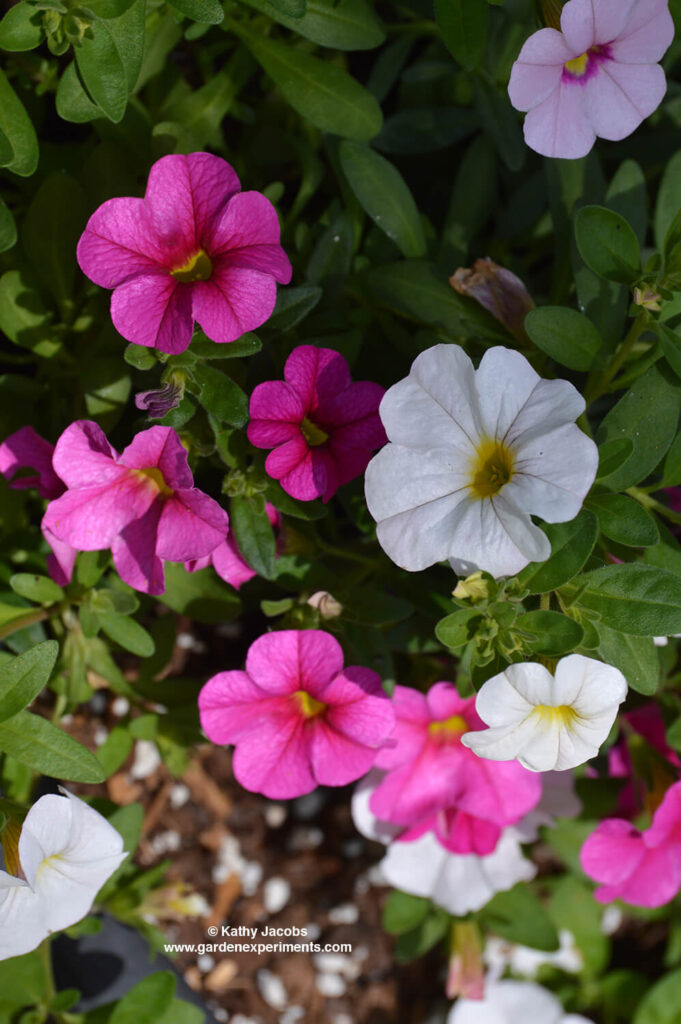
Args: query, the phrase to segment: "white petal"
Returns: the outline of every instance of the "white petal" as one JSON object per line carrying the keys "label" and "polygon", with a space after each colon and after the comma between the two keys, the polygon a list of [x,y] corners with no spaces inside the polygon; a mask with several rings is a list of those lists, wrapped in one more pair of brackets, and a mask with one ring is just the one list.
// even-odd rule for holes
{"label": "white petal", "polygon": [[549,380],[539,379],[535,386],[507,429],[506,441],[514,447],[543,436],[558,428],[572,422],[585,410],[585,401],[573,385],[563,380]]}
{"label": "white petal", "polygon": [[615,60],[627,63],[655,63],[659,61],[673,41],[674,35],[674,23],[669,10],[668,0],[635,0],[631,14],[622,33],[611,45],[610,51]]}
{"label": "white petal", "polygon": [[558,703],[570,704],[583,717],[595,715],[619,705],[627,697],[628,687],[624,675],[615,667],[579,654],[572,654],[560,660],[555,671],[555,692]]}
{"label": "white petal", "polygon": [[521,410],[526,404],[541,379],[531,366],[527,359],[518,352],[499,346],[487,350],[483,356],[475,377],[475,384],[478,392],[485,433],[492,438],[503,439]]}
{"label": "white petal", "polygon": [[22,955],[36,948],[49,933],[45,922],[43,905],[27,883],[0,870],[0,960]]}
{"label": "white petal", "polygon": [[550,553],[550,544],[547,537],[531,522],[530,518],[503,497],[508,486],[493,499],[474,500],[469,498],[459,506],[455,532],[450,539],[448,554],[452,568],[459,574],[468,573],[472,568],[485,570],[496,577],[515,575],[531,561],[546,559]]}
{"label": "white petal", "polygon": [[[523,763],[521,755],[529,749],[534,750],[536,745],[547,746],[544,734],[536,716],[531,714],[517,723],[467,733],[462,736],[462,743],[474,752],[478,756],[489,760],[504,761],[519,759]],[[542,770],[533,768],[530,770]]]}
{"label": "white petal", "polygon": [[[540,704],[551,703],[550,699],[551,689],[553,685],[553,677],[546,667],[540,663],[530,662],[514,663],[497,676],[485,682],[476,699],[476,709],[484,721],[488,721],[486,715],[490,716],[489,724],[497,724],[492,721],[491,700],[486,696],[489,692],[493,700],[495,693],[499,693],[499,699],[510,700],[512,695],[501,688],[501,684],[495,681],[504,676],[513,690],[527,701],[533,708]],[[488,686],[494,682],[496,687]]]}
{"label": "white petal", "polygon": [[596,44],[608,44],[621,35],[631,16],[637,0],[599,0],[594,6],[595,29],[594,37]]}
{"label": "white petal", "polygon": [[562,1006],[556,997],[546,989],[535,983],[505,979],[485,986],[485,998],[481,1001],[458,999],[448,1017],[447,1024],[513,1024],[523,1021],[533,1024],[560,1024],[563,1018]]}
{"label": "white petal", "polygon": [[432,832],[427,833],[413,842],[403,842],[397,841],[390,843],[386,855],[380,863],[381,870],[390,885],[409,894],[431,898],[447,857],[452,856],[439,843]]}
{"label": "white petal", "polygon": [[365,494],[371,514],[378,521],[425,506],[429,503],[462,491],[470,481],[470,460],[455,449],[416,450],[389,443],[370,462],[367,468],[365,482]]}
{"label": "white petal", "polygon": [[567,44],[572,50],[574,56],[580,55],[590,48],[595,42],[596,30],[594,11],[592,0],[570,0],[564,6],[561,13],[561,30]]}
{"label": "white petal", "polygon": [[596,136],[586,115],[585,110],[583,89],[578,85],[561,82],[557,89],[528,113],[524,123],[524,135],[527,145],[542,155],[555,158],[570,159],[577,159],[586,155],[594,144]]}
{"label": "white petal", "polygon": [[586,114],[596,134],[602,138],[613,141],[618,141],[630,135],[662,102],[667,88],[665,74],[661,66],[654,64],[621,64],[616,61],[608,61],[600,66],[597,74],[584,85]]}
{"label": "white petal", "polygon": [[598,463],[598,448],[575,424],[569,424],[540,437],[518,445],[514,450],[516,457],[514,476],[501,493],[526,512],[538,516],[550,523],[569,521],[577,515],[594,480]]}
{"label": "white petal", "polygon": [[372,794],[386,773],[373,769],[356,785],[351,801],[351,812],[354,825],[360,833],[369,839],[387,844],[401,832],[402,828],[379,820],[370,810],[369,803]]}

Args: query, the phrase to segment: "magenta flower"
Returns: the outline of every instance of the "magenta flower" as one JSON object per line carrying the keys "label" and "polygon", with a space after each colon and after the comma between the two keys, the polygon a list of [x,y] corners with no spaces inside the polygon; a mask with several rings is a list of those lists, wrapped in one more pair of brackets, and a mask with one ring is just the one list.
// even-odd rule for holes
{"label": "magenta flower", "polygon": [[208,337],[219,343],[230,342],[263,324],[271,315],[276,299],[276,282],[288,283],[292,274],[289,260],[280,245],[280,228],[275,210],[267,198],[257,192],[240,192],[240,181],[227,161],[206,153],[165,156],[152,166],[144,199],[126,197],[107,200],[91,217],[76,249],[81,270],[99,286],[114,289],[110,312],[117,331],[130,342],[172,353],[183,352],[191,341],[194,320],[198,322]]}
{"label": "magenta flower", "polygon": [[461,699],[453,685],[439,681],[425,694],[397,685],[393,695],[396,722],[393,737],[394,745],[388,745],[378,753],[374,766],[387,772],[371,796],[370,807],[376,818],[407,829],[399,839],[415,839],[433,830],[440,843],[453,852],[487,854],[495,849],[504,826],[515,823],[537,805],[541,796],[541,779],[515,762],[494,762],[480,758],[461,743],[461,736],[469,730],[485,728],[475,711],[475,698]]}
{"label": "magenta flower", "polygon": [[[212,565],[216,573],[225,581],[238,590],[243,584],[257,575],[246,561],[230,531],[225,540],[220,544],[207,556],[185,563],[185,568],[190,572],[194,572]],[[266,503],[266,513],[275,531],[279,531],[282,523],[281,516],[271,503]]]}
{"label": "magenta flower", "polygon": [[164,560],[182,562],[207,555],[224,540],[228,530],[228,516],[218,503],[193,486],[193,477],[187,463],[187,453],[174,430],[157,425],[139,433],[120,455],[112,448],[100,427],[92,421],[77,421],[65,430],[57,442],[53,458],[54,469],[67,487],[66,493],[49,504],[42,523],[43,533],[54,548],[53,539],[77,551],[111,549],[116,569],[122,579],[136,589],[153,594],[164,591]]}
{"label": "magenta flower", "polygon": [[343,668],[343,652],[337,640],[326,632],[315,630],[285,630],[260,636],[248,650],[245,671],[225,671],[208,680],[199,696],[200,723],[209,739],[217,744],[235,744],[234,773],[241,786],[271,798],[292,798],[312,791],[318,785],[342,786],[366,774],[394,725],[394,709],[382,689],[379,676],[370,669],[355,666]]}
{"label": "magenta flower", "polygon": [[[6,438],[0,446],[0,472],[9,482],[12,489],[36,488],[41,497],[51,499],[60,496],[66,488],[55,472],[52,465],[54,446],[44,439],[30,426],[25,426]],[[22,469],[31,469],[36,471],[37,475],[16,477],[15,474]]]}
{"label": "magenta flower", "polygon": [[662,802],[655,813],[650,827],[642,832],[632,826],[630,822],[619,819],[610,819],[601,823],[582,846],[580,858],[582,867],[586,874],[602,885],[594,891],[596,899],[604,903],[619,899],[636,906],[659,907],[673,899],[681,889],[681,782],[677,782],[668,789]]}
{"label": "magenta flower", "polygon": [[321,496],[326,503],[341,486],[364,472],[374,450],[382,446],[387,439],[377,411],[385,389],[372,382],[352,382],[347,361],[336,351],[307,345],[296,348],[287,359],[284,369],[285,381],[268,381],[257,386],[251,396],[248,438],[256,447],[274,449],[267,457],[265,467],[268,474],[280,482],[285,491],[299,500],[312,500]]}
{"label": "magenta flower", "polygon": [[658,63],[672,42],[674,27],[667,0],[569,0],[562,9],[559,31],[553,28],[540,29],[526,41],[512,70],[508,91],[513,107],[527,113],[524,126],[525,140],[530,147],[545,156],[572,159],[580,158],[589,152],[597,137],[615,141],[628,136],[659,106],[666,92],[665,74]]}

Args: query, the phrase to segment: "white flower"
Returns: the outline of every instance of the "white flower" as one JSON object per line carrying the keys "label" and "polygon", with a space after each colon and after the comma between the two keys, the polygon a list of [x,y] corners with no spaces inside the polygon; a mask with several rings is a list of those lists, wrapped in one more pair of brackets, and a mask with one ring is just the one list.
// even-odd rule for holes
{"label": "white flower", "polygon": [[551,966],[569,973],[579,973],[584,967],[583,957],[575,941],[574,935],[568,929],[559,929],[560,947],[552,953],[510,942],[496,936],[491,936],[486,940],[483,958],[488,970],[488,977],[495,981],[501,977],[508,967],[513,974],[528,978],[535,978],[540,968],[544,966]]}
{"label": "white flower", "polygon": [[560,660],[553,676],[543,665],[536,663],[516,663],[484,683],[476,698],[476,712],[490,728],[464,734],[461,741],[479,756],[494,760],[510,760],[517,758],[523,766],[533,771],[563,770],[576,767],[593,757],[606,738],[615,720],[619,705],[627,695],[627,682],[618,669],[578,654],[573,654]]}
{"label": "white flower", "polygon": [[121,836],[101,815],[70,793],[63,790],[64,796],[44,795],[29,811],[24,821],[18,843],[18,857],[23,879],[0,870],[0,959],[16,956],[36,948],[48,934],[66,928],[82,919],[90,910],[98,891],[126,857]]}
{"label": "white flower", "polygon": [[598,461],[597,447],[573,422],[585,410],[584,400],[568,381],[541,379],[522,355],[499,346],[486,351],[476,372],[470,359],[458,345],[439,344],[418,355],[408,376],[389,389],[380,404],[380,415],[390,442],[370,461],[366,474],[366,500],[377,525],[378,540],[393,562],[414,572],[447,558],[457,573],[466,575],[478,568],[498,577],[518,573],[528,562],[546,560],[551,550],[548,538],[529,518],[533,514],[552,524],[575,518],[594,479]]}
{"label": "white flower", "polygon": [[517,882],[531,880],[536,872],[535,866],[523,856],[519,838],[514,828],[505,829],[493,853],[485,856],[454,854],[443,847],[431,831],[414,841],[400,841],[393,838],[401,829],[379,821],[369,809],[369,800],[382,774],[374,770],[356,786],[352,801],[352,816],[357,829],[369,838],[384,842],[388,848],[385,856],[378,866],[385,882],[404,892],[428,898],[456,916],[480,909],[498,892],[512,888]]}
{"label": "white flower", "polygon": [[551,992],[535,983],[510,980],[503,980],[485,985],[485,998],[480,1001],[458,999],[447,1017],[447,1024],[518,1024],[521,1020],[533,1024],[592,1024],[588,1019],[576,1014],[565,1014],[561,1003]]}

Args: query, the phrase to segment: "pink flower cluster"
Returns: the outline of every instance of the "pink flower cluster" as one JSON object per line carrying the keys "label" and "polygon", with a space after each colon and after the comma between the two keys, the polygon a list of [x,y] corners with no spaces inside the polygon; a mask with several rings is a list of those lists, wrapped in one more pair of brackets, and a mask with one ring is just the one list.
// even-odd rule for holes
{"label": "pink flower cluster", "polygon": [[267,457],[266,470],[293,497],[305,501],[321,497],[326,503],[341,486],[363,473],[374,450],[386,443],[387,438],[377,411],[385,389],[372,382],[352,382],[347,361],[334,350],[306,345],[295,349],[286,361],[283,381],[267,381],[256,387],[251,396],[248,438],[256,447],[273,450]]}
{"label": "pink flower cluster", "polygon": [[263,635],[252,644],[247,654],[245,671],[228,671],[217,674],[206,683],[199,696],[200,721],[207,736],[217,744],[235,744],[234,775],[245,788],[272,798],[292,798],[309,792],[319,785],[341,786],[360,778],[371,768],[377,752],[385,743],[394,725],[394,711],[381,686],[380,677],[370,669],[354,666],[343,668],[343,652],[336,638],[320,630],[286,630]]}
{"label": "pink flower cluster", "polygon": [[[229,530],[229,518],[220,505],[193,485],[193,478],[187,463],[187,453],[174,429],[157,425],[139,433],[120,456],[110,445],[100,427],[91,421],[77,421],[65,430],[54,448],[30,427],[24,427],[0,444],[0,472],[16,487],[36,486],[41,496],[51,499],[42,522],[42,531],[53,551],[47,566],[54,579],[62,585],[70,581],[77,552],[111,548],[115,567],[123,580],[136,589],[153,594],[164,592],[164,561],[182,561],[191,572],[212,564],[221,577],[237,588],[255,574],[243,558]],[[274,507],[267,507],[271,523],[278,527],[281,520]],[[21,468],[36,469],[38,476],[16,477]]]}
{"label": "pink flower cluster", "polygon": [[537,805],[541,797],[541,777],[515,762],[497,762],[480,758],[460,742],[465,732],[485,728],[475,710],[475,698],[461,698],[452,684],[439,681],[426,694],[401,686],[395,688],[393,699],[396,719],[392,742],[378,753],[374,766],[385,773],[370,798],[369,809],[379,820],[398,827],[400,841],[416,840],[427,832],[433,832],[442,846],[453,853],[487,855],[495,849],[505,827],[516,823]]}
{"label": "pink flower cluster", "polygon": [[207,153],[163,156],[151,169],[144,198],[114,198],[101,205],[91,217],[78,244],[77,257],[81,269],[95,284],[112,289],[111,316],[115,327],[126,340],[169,353],[180,353],[190,345],[195,320],[210,338],[219,343],[230,342],[263,324],[270,317],[276,301],[276,282],[289,283],[292,268],[280,243],[280,228],[276,213],[268,198],[257,192],[241,192],[238,176],[225,160]]}

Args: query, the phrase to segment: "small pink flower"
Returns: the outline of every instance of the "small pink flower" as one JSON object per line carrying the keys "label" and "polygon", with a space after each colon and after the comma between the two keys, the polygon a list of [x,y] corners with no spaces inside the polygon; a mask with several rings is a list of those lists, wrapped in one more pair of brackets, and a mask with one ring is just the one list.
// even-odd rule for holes
{"label": "small pink flower", "polygon": [[228,516],[219,504],[194,486],[186,452],[174,430],[168,427],[155,426],[139,433],[120,455],[112,448],[100,427],[92,421],[77,421],[65,430],[57,442],[53,458],[54,469],[67,487],[66,493],[49,504],[42,523],[43,532],[54,549],[54,540],[77,551],[111,549],[115,566],[121,578],[135,589],[154,594],[164,591],[164,560],[182,562],[207,555],[224,540],[228,529]]}
{"label": "small pink flower", "polygon": [[619,899],[637,906],[658,907],[669,902],[681,889],[681,782],[677,782],[668,789],[662,802],[655,813],[650,827],[642,832],[632,826],[630,822],[619,819],[610,819],[601,823],[582,846],[580,859],[584,872],[602,885],[594,891],[596,899],[604,903]]}
{"label": "small pink flower", "polygon": [[[233,536],[230,532],[225,540],[220,544],[207,556],[185,563],[185,569],[190,572],[198,571],[212,565],[216,573],[226,582],[238,590],[243,584],[257,575],[244,558]],[[266,511],[271,524],[277,532],[281,529],[282,522],[280,514],[271,503],[266,503]]]}
{"label": "small pink flower", "polygon": [[371,796],[370,807],[378,819],[406,828],[399,839],[413,840],[432,830],[442,845],[453,852],[487,854],[495,849],[503,827],[516,822],[536,806],[541,796],[541,779],[515,762],[495,762],[480,758],[461,743],[461,736],[469,730],[477,730],[485,727],[475,711],[475,698],[461,699],[453,685],[439,681],[425,694],[397,685],[393,695],[396,720],[393,738],[397,743],[385,747],[376,757],[375,766],[387,773]]}
{"label": "small pink flower", "polygon": [[268,474],[280,482],[286,492],[299,500],[312,500],[321,496],[326,503],[340,487],[363,473],[374,450],[382,446],[387,439],[377,411],[385,389],[372,382],[351,382],[347,361],[336,351],[307,345],[296,348],[288,358],[284,370],[285,381],[269,381],[259,385],[253,391],[250,402],[249,440],[257,447],[274,449],[267,457],[265,467]]}
{"label": "small pink flower", "polygon": [[371,670],[355,666],[343,669],[343,651],[334,636],[318,630],[286,630],[263,635],[252,644],[246,657],[246,671],[227,671],[210,678],[198,696],[202,728],[213,743],[235,745],[234,774],[243,787],[271,798],[292,798],[312,791],[318,785],[342,786],[366,774],[394,725],[393,708],[382,689],[379,676]]}
{"label": "small pink flower", "polygon": [[528,112],[524,126],[525,140],[530,147],[545,156],[570,159],[581,158],[589,152],[597,137],[615,141],[627,137],[659,106],[666,92],[665,74],[658,63],[672,42],[674,27],[667,0],[569,0],[562,9],[560,21],[561,31],[551,28],[540,29],[526,41],[513,67],[508,92],[515,109]]}
{"label": "small pink flower", "polygon": [[198,322],[208,337],[219,343],[230,342],[261,325],[270,317],[276,301],[276,281],[287,284],[291,276],[290,262],[280,244],[280,228],[275,210],[267,198],[258,192],[240,192],[240,183],[231,166],[221,158],[205,153],[165,156],[152,166],[144,199],[124,197],[108,200],[93,213],[78,244],[77,257],[82,271],[99,286],[114,289],[110,312],[117,331],[130,342],[172,353],[183,352],[191,341],[194,320]]}
{"label": "small pink flower", "polygon": [[[41,497],[51,499],[59,497],[66,488],[53,469],[52,462],[54,446],[44,439],[30,426],[25,426],[6,438],[0,446],[0,472],[10,483],[10,487],[14,489],[36,488]],[[14,477],[18,471],[26,468],[36,470],[37,476]]]}

